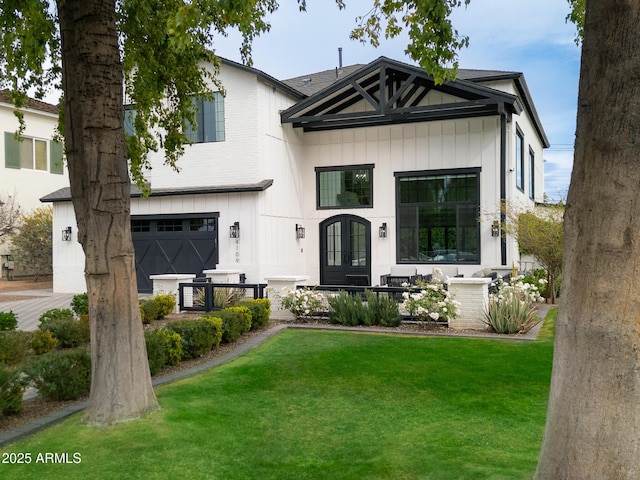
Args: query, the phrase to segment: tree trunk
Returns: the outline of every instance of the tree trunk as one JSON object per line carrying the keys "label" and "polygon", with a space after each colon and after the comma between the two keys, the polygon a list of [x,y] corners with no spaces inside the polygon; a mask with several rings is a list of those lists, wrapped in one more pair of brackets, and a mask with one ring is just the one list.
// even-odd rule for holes
{"label": "tree trunk", "polygon": [[580,83],[575,158],[565,217],[565,242],[562,292],[557,326],[551,388],[545,434],[536,479],[639,479],[640,474],[640,291],[638,284],[640,269],[640,148],[638,142],[640,123],[640,2],[629,0],[587,0]]}
{"label": "tree trunk", "polygon": [[106,425],[137,418],[159,408],[151,382],[138,303],[134,253],[130,229],[130,183],[125,148],[123,113],[123,73],[119,51],[114,0],[58,0],[58,12],[62,37],[65,143],[73,202],[78,224],[78,237],[86,257],[85,271],[90,309],[92,364],[92,379],[89,403],[84,419],[89,424]]}

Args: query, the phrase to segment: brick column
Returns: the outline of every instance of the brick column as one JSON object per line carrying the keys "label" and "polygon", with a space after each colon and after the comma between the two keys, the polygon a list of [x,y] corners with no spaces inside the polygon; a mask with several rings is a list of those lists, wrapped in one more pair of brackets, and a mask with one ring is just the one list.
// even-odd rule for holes
{"label": "brick column", "polygon": [[[161,274],[157,275],[152,275],[149,277],[153,283],[153,295],[164,294],[174,294],[176,301],[176,305],[173,313],[179,313],[179,283],[186,283],[190,282],[195,278],[195,274]],[[193,295],[192,288],[184,288],[184,300],[185,306],[193,306]]]}
{"label": "brick column", "polygon": [[305,283],[309,280],[309,276],[274,276],[270,277],[266,277],[268,297],[271,302],[271,318],[290,321],[296,318],[287,310],[281,309],[280,296],[288,290],[293,290],[299,285]]}
{"label": "brick column", "polygon": [[487,278],[450,278],[449,291],[454,299],[460,303],[459,310],[459,314],[456,318],[449,321],[449,327],[456,329],[486,329],[487,325],[483,321],[483,316],[488,304],[488,286],[491,280]]}

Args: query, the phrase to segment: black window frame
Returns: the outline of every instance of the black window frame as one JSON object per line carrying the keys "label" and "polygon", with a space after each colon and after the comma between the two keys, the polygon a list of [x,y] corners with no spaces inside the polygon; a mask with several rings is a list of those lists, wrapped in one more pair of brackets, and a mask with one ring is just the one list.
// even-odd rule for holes
{"label": "black window frame", "polygon": [[529,182],[529,195],[530,199],[535,201],[535,153],[532,148],[529,148],[529,175],[530,173]]}
{"label": "black window frame", "polygon": [[[373,185],[374,183],[373,172],[375,165],[373,164],[360,164],[356,165],[333,166],[325,167],[315,167],[316,177],[316,210],[347,209],[374,208],[374,192]],[[368,190],[369,204],[355,204],[333,205],[321,205],[321,190],[320,186],[321,182],[321,175],[325,173],[340,172],[347,172],[350,171],[367,171],[369,178],[369,188]]]}
{"label": "black window frame", "polygon": [[[401,172],[394,172],[396,187],[396,264],[425,264],[429,265],[454,264],[481,264],[481,246],[482,242],[479,222],[480,202],[481,168],[448,169]],[[461,224],[461,217],[464,213],[460,207],[469,207],[474,206],[476,222],[475,233],[477,254],[471,260],[452,260],[448,258],[440,260],[429,260],[421,259],[419,246],[420,242],[420,228],[419,224],[420,208],[456,208],[456,257],[461,250],[462,236],[457,234],[459,229],[464,228]],[[467,176],[472,175],[476,176],[475,190],[476,196],[474,200],[434,202],[401,202],[401,182],[403,178],[418,177],[461,176]],[[403,258],[402,253],[404,246],[402,238],[403,232],[401,209],[415,206],[415,235],[413,239],[415,251],[415,258]]]}
{"label": "black window frame", "polygon": [[515,164],[516,184],[516,188],[524,193],[525,187],[525,162],[524,158],[525,150],[525,139],[524,134],[517,124],[516,127],[515,156]]}
{"label": "black window frame", "polygon": [[[212,98],[207,98],[203,95],[192,95],[191,98],[194,103],[197,128],[193,129],[186,121],[183,130],[183,134],[194,144],[224,142],[226,135],[226,126],[224,102],[224,97],[221,92],[216,91],[212,93]],[[205,110],[212,109],[213,121],[206,121]],[[220,122],[223,127],[219,130],[217,127]],[[217,120],[218,116],[221,116],[221,122]]]}

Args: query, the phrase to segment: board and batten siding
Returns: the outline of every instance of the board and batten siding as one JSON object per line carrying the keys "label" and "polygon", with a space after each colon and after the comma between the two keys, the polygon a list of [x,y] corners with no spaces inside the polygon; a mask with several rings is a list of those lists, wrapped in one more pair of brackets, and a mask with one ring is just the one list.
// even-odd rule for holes
{"label": "board and batten siding", "polygon": [[[481,211],[496,209],[500,201],[499,182],[500,129],[498,117],[479,118],[338,130],[326,132],[308,132],[304,134],[303,179],[305,187],[304,206],[307,230],[306,259],[306,274],[311,276],[311,282],[319,282],[319,225],[322,220],[337,214],[347,213],[360,216],[370,221],[372,225],[372,280],[375,285],[380,275],[387,273],[396,262],[395,216],[396,206],[396,190],[394,173],[400,172],[466,168],[481,168],[480,205]],[[316,180],[315,167],[373,164],[373,208],[317,210],[316,205]],[[500,243],[490,235],[491,222],[481,222],[481,249],[483,265],[500,265]],[[479,265],[460,265],[460,271],[467,276],[479,269]],[[385,221],[389,229],[387,238],[378,238],[377,229]],[[431,273],[432,265],[418,265],[418,272]]]}

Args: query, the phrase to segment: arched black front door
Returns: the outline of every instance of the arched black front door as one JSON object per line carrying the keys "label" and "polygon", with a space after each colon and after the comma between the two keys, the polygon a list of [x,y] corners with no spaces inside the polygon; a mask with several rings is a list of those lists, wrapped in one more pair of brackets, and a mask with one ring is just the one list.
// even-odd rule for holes
{"label": "arched black front door", "polygon": [[323,285],[370,285],[371,271],[371,254],[370,250],[371,242],[371,225],[368,220],[354,215],[338,215],[324,220],[320,225],[320,280]]}

